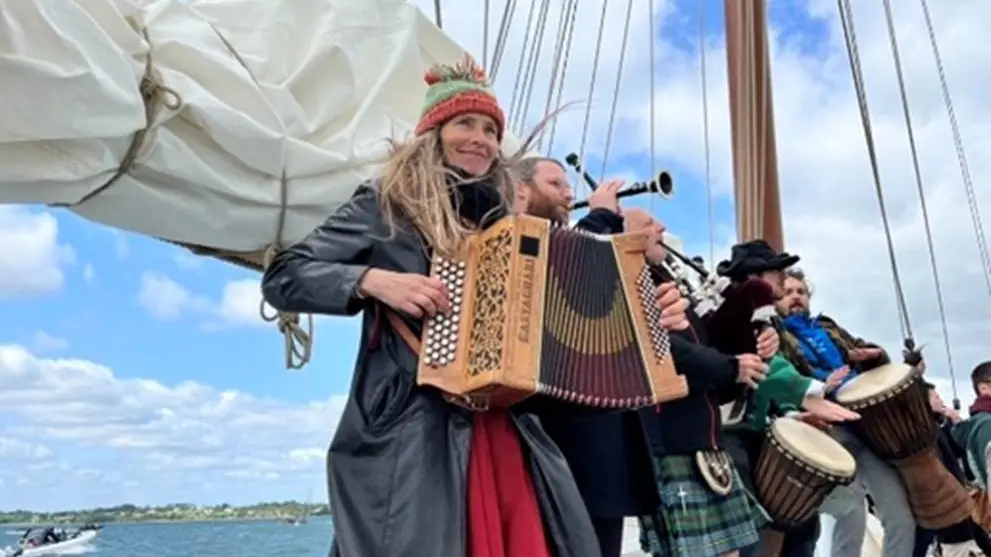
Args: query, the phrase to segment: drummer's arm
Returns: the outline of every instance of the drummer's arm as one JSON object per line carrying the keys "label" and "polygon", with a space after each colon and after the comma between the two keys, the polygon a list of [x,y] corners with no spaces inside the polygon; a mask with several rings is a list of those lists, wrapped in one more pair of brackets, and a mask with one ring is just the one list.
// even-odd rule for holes
{"label": "drummer's arm", "polygon": [[841,337],[847,345],[856,348],[868,348],[881,350],[881,355],[871,359],[858,362],[853,362],[862,370],[870,370],[881,366],[890,363],[890,359],[887,353],[881,346],[867,341],[862,338],[854,336],[834,322],[833,324]]}
{"label": "drummer's arm", "polygon": [[759,388],[767,397],[783,408],[799,408],[806,397],[811,396],[823,396],[825,389],[825,383],[803,375],[784,357],[778,353],[768,363],[768,372],[765,380],[760,384]]}
{"label": "drummer's arm", "polygon": [[300,313],[316,313],[334,315],[354,315],[364,307],[365,301],[357,293],[357,285],[368,269],[367,258],[377,238],[387,235],[379,206],[377,190],[367,185],[361,185],[351,198],[304,239],[275,256],[265,272],[261,284],[263,297],[275,310]]}

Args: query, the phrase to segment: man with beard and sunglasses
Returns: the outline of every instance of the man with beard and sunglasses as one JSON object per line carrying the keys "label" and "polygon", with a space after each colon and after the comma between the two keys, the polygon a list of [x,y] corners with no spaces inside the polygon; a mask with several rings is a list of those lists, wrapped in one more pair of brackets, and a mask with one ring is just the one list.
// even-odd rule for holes
{"label": "man with beard and sunglasses", "polygon": [[[836,524],[833,532],[832,557],[860,557],[867,523],[866,495],[870,493],[884,529],[883,557],[903,557],[912,555],[915,543],[916,522],[908,502],[905,488],[896,470],[870,450],[850,427],[836,426],[830,432],[856,458],[858,476],[850,486],[837,488],[831,497],[832,501],[847,501],[846,505],[834,505]],[[803,272],[795,267],[786,271],[783,286],[783,295],[777,305],[782,318],[781,350],[799,371],[824,383],[830,393],[857,374],[888,363],[889,359],[883,349],[854,336],[827,316],[810,314],[811,289]]]}

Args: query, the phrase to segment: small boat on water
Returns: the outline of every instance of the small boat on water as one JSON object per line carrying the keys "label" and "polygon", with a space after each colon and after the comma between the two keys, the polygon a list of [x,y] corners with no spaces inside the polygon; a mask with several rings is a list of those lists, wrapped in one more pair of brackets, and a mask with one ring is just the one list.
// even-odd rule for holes
{"label": "small boat on water", "polygon": [[72,532],[54,528],[36,528],[25,531],[17,545],[0,551],[0,557],[35,557],[55,555],[86,545],[96,537],[101,527],[93,525],[86,525]]}

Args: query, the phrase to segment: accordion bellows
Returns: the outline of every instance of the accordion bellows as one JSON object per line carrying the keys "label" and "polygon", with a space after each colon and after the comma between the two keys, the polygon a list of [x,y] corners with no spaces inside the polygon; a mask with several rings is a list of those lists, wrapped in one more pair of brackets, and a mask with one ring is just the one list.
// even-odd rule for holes
{"label": "accordion bellows", "polygon": [[552,224],[549,220],[526,216],[509,216],[468,240],[460,257],[450,260],[435,257],[430,271],[447,285],[452,297],[452,314],[434,317],[425,324],[417,384],[434,386],[451,395],[483,399],[488,407],[508,407],[532,395],[540,394],[584,406],[604,408],[635,409],[686,396],[687,384],[673,366],[668,335],[659,325],[660,315],[654,286],[644,257],[645,241],[643,234],[599,236]]}

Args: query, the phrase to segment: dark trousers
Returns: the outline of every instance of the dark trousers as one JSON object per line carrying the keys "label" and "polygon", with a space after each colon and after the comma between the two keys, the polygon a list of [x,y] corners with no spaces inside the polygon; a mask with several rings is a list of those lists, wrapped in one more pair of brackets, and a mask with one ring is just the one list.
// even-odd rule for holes
{"label": "dark trousers", "polygon": [[592,517],[592,523],[599,542],[602,557],[620,557],[622,548],[622,543],[624,528],[624,518],[612,518]]}

